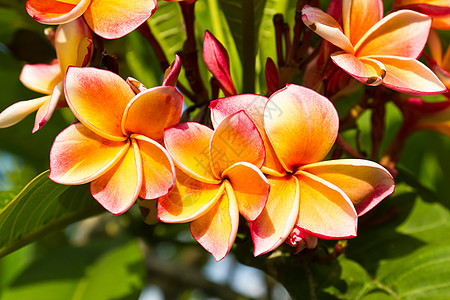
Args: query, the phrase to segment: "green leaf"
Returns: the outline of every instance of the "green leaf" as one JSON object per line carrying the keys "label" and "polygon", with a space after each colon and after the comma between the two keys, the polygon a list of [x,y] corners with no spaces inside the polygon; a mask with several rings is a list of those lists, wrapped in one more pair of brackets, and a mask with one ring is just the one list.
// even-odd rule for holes
{"label": "green leaf", "polygon": [[148,88],[160,85],[162,80],[163,72],[161,69],[153,50],[149,44],[141,34],[137,32],[132,32],[126,36],[127,41],[126,60],[134,78],[135,78],[141,82]]}
{"label": "green leaf", "polygon": [[0,211],[0,257],[5,255],[21,247],[34,241],[48,233],[62,228],[74,222],[102,212],[103,210],[99,204],[91,197],[88,185],[78,186],[72,186],[60,185],[48,179],[48,170],[35,178],[12,200]]}
{"label": "green leaf", "polygon": [[182,50],[184,42],[186,38],[183,29],[184,26],[181,11],[176,3],[162,1],[158,1],[158,8],[148,21],[151,29],[155,37],[159,42],[165,53],[169,62],[173,61],[175,54]]}
{"label": "green leaf", "polygon": [[377,275],[377,280],[394,292],[397,298],[410,299],[445,299],[450,293],[450,243],[446,245],[425,247],[416,251],[405,257],[400,258],[393,261],[385,262],[381,264]]}
{"label": "green leaf", "polygon": [[2,296],[2,300],[13,299],[55,300],[64,299],[94,299],[98,300],[107,299],[137,299],[145,282],[145,265],[142,254],[139,249],[137,241],[112,240],[103,243],[93,242],[83,247],[70,247],[60,248],[44,255],[37,259],[20,273],[6,288]]}
{"label": "green leaf", "polygon": [[230,29],[236,44],[237,49],[243,64],[243,93],[253,93],[255,90],[255,56],[257,52],[256,46],[258,45],[259,30],[261,23],[266,0],[246,0],[242,1],[238,0],[219,0],[220,6],[227,20]]}

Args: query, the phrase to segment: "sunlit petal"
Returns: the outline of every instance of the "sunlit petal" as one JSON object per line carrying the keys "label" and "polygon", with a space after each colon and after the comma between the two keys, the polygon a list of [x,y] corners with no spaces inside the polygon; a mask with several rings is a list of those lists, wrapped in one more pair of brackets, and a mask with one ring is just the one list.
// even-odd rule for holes
{"label": "sunlit petal", "polygon": [[280,178],[268,176],[268,180],[270,184],[270,193],[265,208],[256,220],[250,223],[251,233],[255,248],[254,253],[255,256],[266,253],[275,249],[288,237],[292,230],[297,219],[299,210],[299,187],[297,179],[293,176]]}
{"label": "sunlit petal", "polygon": [[344,32],[349,39],[352,45],[356,45],[360,38],[374,25],[383,18],[383,4],[382,0],[343,0],[342,3],[343,3],[342,16],[343,20]]}
{"label": "sunlit petal", "polygon": [[347,73],[352,76],[359,81],[365,84],[376,86],[382,83],[382,79],[385,77],[386,73],[385,67],[381,63],[377,64],[374,60],[371,60],[366,58],[363,60],[358,58],[351,54],[342,51],[331,54],[331,58],[335,64],[342,68]]}
{"label": "sunlit petal", "polygon": [[300,170],[313,174],[330,183],[336,186],[346,194],[355,206],[358,216],[365,214],[394,191],[394,180],[388,171],[379,164],[367,160],[353,159],[342,159],[321,162],[304,166]]}
{"label": "sunlit petal", "polygon": [[176,169],[176,183],[173,189],[166,195],[158,199],[158,217],[161,221],[171,223],[184,222],[188,222],[198,218],[207,212],[217,202],[224,192],[225,185],[221,184],[210,184],[204,183],[193,178],[183,172],[179,169]]}
{"label": "sunlit petal", "polygon": [[62,107],[66,104],[64,94],[64,89],[62,81],[56,85],[51,96],[50,101],[46,101],[38,110],[36,115],[34,127],[32,131],[33,133],[43,127],[51,117],[53,113],[58,106]]}
{"label": "sunlit petal", "polygon": [[262,172],[254,165],[245,162],[241,162],[235,164],[223,172],[223,176],[229,180],[233,189],[238,205],[239,211],[245,218],[248,221],[253,221],[260,215],[266,204],[270,188],[269,183]]}
{"label": "sunlit petal", "polygon": [[384,64],[386,68],[386,75],[383,80],[383,84],[388,87],[403,93],[412,94],[438,94],[446,91],[446,87],[431,70],[418,60],[398,57],[381,56],[372,57]]}
{"label": "sunlit petal", "polygon": [[337,136],[339,119],[336,110],[331,102],[326,98],[310,89],[295,85],[288,85],[287,87],[272,95],[266,107],[266,111],[273,106],[277,106],[282,113],[275,115],[265,115],[264,120],[266,132],[277,155],[281,162],[288,171],[292,171],[297,167],[302,165],[319,161],[323,159],[330,150]]}
{"label": "sunlit petal", "polygon": [[19,78],[22,83],[28,88],[34,91],[45,94],[51,94],[54,88],[64,78],[61,76],[60,67],[58,62],[55,58],[50,65],[44,64],[34,64],[32,65],[28,64],[24,65]]}
{"label": "sunlit petal", "polygon": [[109,71],[92,68],[84,68],[70,67],[67,72],[65,80],[65,89],[66,99],[71,110],[80,121],[91,130],[104,137],[113,140],[123,140],[126,138],[121,129],[121,122],[125,109],[130,101],[135,95],[133,91],[127,83],[118,75]]}
{"label": "sunlit petal", "polygon": [[130,77],[129,76],[126,80],[126,81],[135,93],[136,94],[140,93],[141,92],[146,91],[147,89],[144,84],[141,83],[141,82],[134,78]]}
{"label": "sunlit petal", "polygon": [[160,144],[144,136],[136,135],[132,135],[131,138],[134,138],[138,144],[141,156],[143,173],[143,179],[141,191],[139,196],[145,199],[155,199],[168,193],[175,183],[175,168],[172,161],[167,152]]}
{"label": "sunlit petal", "polygon": [[243,110],[239,112],[229,116],[223,120],[215,131],[211,140],[210,147],[212,169],[215,175],[220,178],[223,171],[238,162],[249,162],[260,168],[264,162],[265,154],[264,145],[260,135],[255,125]]}
{"label": "sunlit petal", "polygon": [[89,62],[92,52],[92,39],[90,31],[83,18],[78,18],[73,21],[59,26],[58,27],[55,33],[55,48],[61,69],[61,74],[65,74],[69,65],[81,67],[86,65],[85,61]]}
{"label": "sunlit petal", "polygon": [[27,116],[41,107],[46,103],[50,101],[51,95],[42,97],[30,100],[17,102],[10,106],[0,113],[0,128],[5,128],[14,125],[22,120]]}
{"label": "sunlit petal", "polygon": [[124,154],[129,147],[129,143],[124,141],[120,142],[107,140],[97,135],[80,123],[76,123],[68,127],[57,136],[52,147],[50,154],[50,173],[49,178],[58,183],[65,184],[81,184],[89,182],[95,179],[110,169]]}
{"label": "sunlit petal", "polygon": [[67,23],[81,16],[85,11],[91,2],[91,0],[28,0],[26,3],[26,9],[29,15],[37,21],[44,24],[54,25]]}
{"label": "sunlit petal", "polygon": [[208,212],[197,219],[191,222],[191,232],[194,238],[208,251],[212,254],[216,261],[222,260],[229,251],[235,240],[239,223],[239,214],[236,202],[232,189],[227,182],[223,182],[226,186],[226,191],[215,205]]}
{"label": "sunlit petal", "polygon": [[131,1],[115,0],[100,0],[96,1],[93,1],[84,14],[84,17],[90,28],[97,34],[104,38],[111,39],[117,39],[129,33],[134,30],[148,19],[156,9],[157,4],[157,0],[135,0]]}
{"label": "sunlit petal", "polygon": [[330,239],[355,237],[357,228],[357,214],[353,205],[349,198],[340,190],[335,186],[327,182],[316,176],[306,172],[300,172],[295,175],[298,179],[300,187],[300,199],[299,214],[297,222],[297,226],[316,236]]}
{"label": "sunlit petal", "polygon": [[115,164],[111,169],[91,183],[91,192],[94,198],[107,210],[114,214],[120,214],[125,212],[133,205],[137,198],[141,188],[142,180],[142,170],[139,149],[135,141],[132,141],[132,145],[120,161]]}
{"label": "sunlit petal", "polygon": [[165,130],[164,133],[164,143],[167,150],[171,156],[176,166],[184,172],[194,178],[205,183],[209,183],[216,184],[220,182],[219,178],[215,177],[212,172],[210,165],[209,145],[213,132],[209,127],[193,122],[192,122],[178,124]]}
{"label": "sunlit petal", "polygon": [[282,114],[282,112],[277,106],[273,105],[269,106],[266,111],[264,110],[268,100],[269,99],[263,96],[251,94],[244,94],[218,99],[211,102],[210,106],[212,123],[215,129],[227,117],[242,110],[247,114],[254,123],[258,130],[264,143],[266,156],[263,167],[265,173],[280,176],[286,172],[280,163],[268,138],[264,129],[264,114],[267,114],[270,119],[272,115]]}
{"label": "sunlit petal", "polygon": [[349,40],[344,34],[338,22],[332,17],[318,8],[312,7],[308,5],[305,5],[302,10],[302,19],[305,24],[313,31],[319,35],[326,40],[345,51],[353,54],[354,52],[352,44]]}
{"label": "sunlit petal", "polygon": [[371,28],[358,43],[355,47],[355,55],[361,57],[371,55],[386,55],[416,58],[420,55],[426,43],[431,24],[431,18],[425,15],[409,10],[401,10],[388,15]]}
{"label": "sunlit petal", "polygon": [[127,135],[132,133],[141,134],[155,140],[161,140],[163,137],[163,130],[178,123],[181,116],[183,99],[182,95],[174,87],[167,86],[163,87],[157,87],[143,91],[134,97],[130,102],[125,110],[122,122],[122,131]]}

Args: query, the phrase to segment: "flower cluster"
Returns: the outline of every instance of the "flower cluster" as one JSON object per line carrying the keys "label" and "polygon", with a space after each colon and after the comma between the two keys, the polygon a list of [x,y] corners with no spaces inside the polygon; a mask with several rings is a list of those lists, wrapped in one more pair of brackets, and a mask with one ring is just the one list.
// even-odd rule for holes
{"label": "flower cluster", "polygon": [[[206,65],[215,78],[216,92],[204,108],[210,110],[211,129],[206,122],[180,122],[183,109],[183,96],[176,87],[181,65],[179,57],[168,70],[161,86],[148,89],[134,78],[125,80],[111,71],[90,67],[93,49],[92,34],[109,39],[122,37],[144,24],[156,9],[156,0],[111,1],[97,0],[60,1],[52,0],[27,0],[26,9],[30,16],[43,24],[60,24],[53,35],[49,34],[58,56],[50,65],[25,65],[20,78],[24,85],[47,96],[14,104],[0,114],[0,127],[12,126],[37,109],[34,131],[41,129],[58,107],[68,106],[77,120],[56,137],[50,153],[50,179],[61,184],[75,185],[89,183],[92,196],[112,214],[121,214],[128,210],[139,197],[148,201],[157,201],[157,219],[167,223],[190,223],[191,234],[217,261],[226,256],[235,242],[239,225],[248,222],[256,256],[272,251],[285,242],[300,251],[304,248],[315,248],[319,239],[345,239],[357,236],[358,217],[366,213],[394,191],[394,178],[387,169],[374,161],[358,158],[326,159],[338,137],[340,120],[334,105],[325,95],[349,85],[345,75],[369,86],[394,90],[399,95],[394,101],[404,114],[409,134],[418,129],[432,129],[449,135],[450,112],[448,102],[429,105],[419,98],[406,98],[402,95],[444,94],[449,86],[450,51],[443,55],[437,32],[431,31],[432,21],[431,16],[409,9],[422,8],[417,1],[396,1],[396,10],[384,17],[382,0],[332,0],[327,14],[318,8],[306,5],[301,10],[302,20],[307,27],[324,39],[318,58],[305,59],[304,87],[286,80],[290,61],[278,69],[271,59],[266,65],[267,95],[239,94],[231,78],[229,57],[225,49],[209,31],[204,34],[203,55]],[[429,68],[418,60],[428,40],[430,44]],[[185,13],[194,7],[195,1],[180,2]],[[381,162],[384,166],[392,167],[392,161]],[[226,97],[218,98],[220,88]],[[432,23],[442,27],[443,20]]]}

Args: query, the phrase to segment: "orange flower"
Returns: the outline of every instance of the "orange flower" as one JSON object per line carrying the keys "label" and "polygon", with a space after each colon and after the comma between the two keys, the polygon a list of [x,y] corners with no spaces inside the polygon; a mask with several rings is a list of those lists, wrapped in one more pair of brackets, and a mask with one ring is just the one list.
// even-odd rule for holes
{"label": "orange flower", "polygon": [[401,10],[390,14],[383,18],[383,5],[381,0],[366,1],[362,0],[342,0],[342,8],[343,30],[335,19],[319,9],[307,5],[302,10],[302,19],[309,28],[325,39],[343,50],[330,54],[333,62],[359,81],[368,85],[376,86],[381,84],[403,93],[414,94],[435,94],[444,92],[446,89],[433,72],[417,60],[426,43],[431,24],[431,17],[409,10]]}
{"label": "orange flower", "polygon": [[50,179],[60,184],[82,184],[91,182],[91,192],[94,198],[109,211],[115,214],[123,213],[134,203],[138,196],[147,199],[155,199],[167,193],[175,182],[174,165],[167,152],[159,143],[163,139],[163,128],[177,124],[181,115],[183,98],[174,87],[158,87],[145,90],[136,95],[129,84],[112,72],[91,68],[82,68],[70,67],[67,72],[65,83],[65,91],[68,105],[81,123],[72,124],[57,136],[50,153]]}
{"label": "orange flower", "polygon": [[254,124],[245,113],[241,111],[227,117],[217,126],[215,131],[203,125],[195,123],[184,123],[165,130],[164,135],[164,141],[167,149],[178,168],[176,184],[173,190],[158,200],[158,218],[164,222],[191,222],[191,233],[196,240],[218,260],[222,259],[229,251],[234,242],[238,228],[240,212],[249,221],[255,220],[264,208],[269,190],[269,184],[259,168],[264,162],[264,146],[260,136]]}
{"label": "orange flower", "polygon": [[156,8],[157,4],[156,0],[132,0],[128,1],[118,0],[27,0],[26,5],[26,9],[29,15],[37,21],[44,24],[54,25],[67,23],[81,16],[83,16],[90,28],[98,35],[108,39],[120,38],[134,30],[148,19],[152,15]]}
{"label": "orange flower", "polygon": [[275,249],[290,236],[290,244],[297,244],[300,238],[307,238],[306,246],[315,244],[314,239],[308,236],[330,239],[348,238],[356,236],[357,224],[357,217],[367,212],[394,190],[394,182],[392,177],[382,166],[370,161],[355,159],[348,159],[321,161],[327,154],[333,145],[337,135],[339,122],[337,112],[330,101],[312,90],[294,85],[289,86],[275,93],[269,98],[253,95],[241,95],[220,99],[211,103],[212,118],[213,124],[220,123],[223,118],[237,110],[245,110],[256,125],[263,138],[266,149],[266,160],[262,169],[267,175],[271,190],[265,208],[259,217],[250,223],[255,249],[254,254],[259,255]]}
{"label": "orange flower", "polygon": [[34,127],[32,131],[33,133],[40,129],[51,117],[55,109],[59,107],[66,106],[63,89],[64,77],[67,69],[69,65],[78,66],[85,66],[89,63],[92,53],[92,41],[90,31],[81,17],[69,23],[58,26],[55,34],[54,41],[57,57],[50,65],[45,64],[25,65],[20,75],[20,79],[25,86],[34,91],[49,95],[26,101],[17,102],[6,109],[0,114],[0,128],[8,127],[17,123],[33,112],[37,110]]}

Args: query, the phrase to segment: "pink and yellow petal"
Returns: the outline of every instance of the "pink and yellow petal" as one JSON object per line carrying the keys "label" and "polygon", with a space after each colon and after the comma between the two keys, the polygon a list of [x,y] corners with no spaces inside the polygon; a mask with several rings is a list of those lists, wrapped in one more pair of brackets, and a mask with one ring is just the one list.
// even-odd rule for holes
{"label": "pink and yellow petal", "polygon": [[357,43],[365,33],[383,17],[383,4],[382,0],[373,0],[369,1],[363,0],[342,0],[343,4],[342,13],[344,32],[349,39],[353,46],[357,44]]}
{"label": "pink and yellow petal", "polygon": [[190,176],[205,183],[216,184],[220,183],[219,178],[215,177],[210,166],[211,162],[209,151],[209,146],[211,138],[213,134],[213,130],[206,126],[195,122],[180,123],[164,130],[164,143],[166,148],[177,167]]}
{"label": "pink and yellow petal", "polygon": [[73,21],[59,26],[58,27],[55,33],[55,48],[61,69],[61,74],[65,74],[69,66],[77,66],[79,67],[86,66],[90,59],[92,54],[92,39],[90,31],[83,18],[78,18]]}
{"label": "pink and yellow petal", "polygon": [[266,156],[263,167],[265,172],[276,176],[282,176],[285,172],[276,155],[264,130],[264,116],[265,112],[270,118],[274,114],[279,114],[283,113],[275,106],[271,106],[265,111],[264,111],[268,98],[259,95],[249,94],[243,94],[219,99],[212,101],[210,105],[211,113],[211,118],[214,128],[217,128],[222,121],[227,117],[242,110],[247,114],[254,123],[258,130],[264,143]]}
{"label": "pink and yellow petal", "polygon": [[148,19],[156,9],[157,5],[157,0],[135,0],[131,1],[115,0],[97,0],[92,2],[84,14],[84,17],[90,28],[97,34],[106,39],[117,39],[133,31]]}
{"label": "pink and yellow petal", "polygon": [[310,173],[301,171],[296,174],[300,188],[300,198],[299,213],[297,222],[297,226],[318,237],[329,239],[350,238],[356,236],[357,226],[357,214],[353,205],[347,195],[335,186]]}
{"label": "pink and yellow petal", "polygon": [[359,81],[365,84],[373,86],[377,86],[381,84],[383,79],[386,75],[386,67],[382,63],[370,58],[358,58],[355,56],[341,51],[332,54],[331,58],[336,65],[337,65],[350,75]]}
{"label": "pink and yellow petal", "polygon": [[132,133],[141,134],[155,140],[162,140],[164,129],[177,124],[181,116],[183,99],[180,93],[173,87],[165,86],[145,90],[134,97],[130,102],[125,110],[121,126],[124,133],[128,135]]}
{"label": "pink and yellow petal", "polygon": [[253,221],[260,215],[266,204],[270,189],[270,185],[263,173],[254,165],[245,162],[241,162],[235,164],[223,172],[223,176],[229,180],[233,189],[238,205],[239,211],[247,221]]}
{"label": "pink and yellow petal", "polygon": [[56,85],[52,93],[50,100],[45,102],[38,110],[36,115],[34,127],[32,131],[33,133],[43,127],[51,117],[53,113],[57,107],[64,107],[66,104],[63,87],[63,83],[62,81]]}
{"label": "pink and yellow petal", "polygon": [[444,93],[447,89],[443,83],[439,79],[431,70],[418,60],[399,57],[377,56],[372,58],[382,63],[386,68],[386,75],[383,80],[384,85],[392,89],[403,93],[416,95],[437,94]]}
{"label": "pink and yellow petal", "polygon": [[287,171],[292,171],[296,168],[302,165],[319,161],[325,157],[332,147],[337,136],[339,122],[336,110],[331,102],[326,98],[314,91],[307,88],[295,85],[288,85],[287,87],[272,95],[265,109],[266,112],[271,107],[277,107],[282,113],[270,116],[266,114],[264,118],[265,129],[277,156]]}
{"label": "pink and yellow petal", "polygon": [[223,259],[230,250],[235,240],[239,223],[239,214],[236,202],[231,186],[226,182],[224,182],[226,191],[215,205],[208,212],[192,222],[190,227],[192,235],[204,248],[212,254],[216,261]]}
{"label": "pink and yellow petal", "polygon": [[417,58],[421,53],[426,43],[431,24],[431,18],[425,15],[413,11],[405,10],[401,10],[388,15],[372,27],[361,39],[355,47],[355,56],[360,57],[375,55],[384,55]]}
{"label": "pink and yellow petal", "polygon": [[386,197],[394,192],[394,179],[387,170],[380,165],[371,161],[356,159],[340,159],[320,162],[302,167],[300,171],[310,173],[328,182],[337,187],[347,195],[354,205],[359,217],[370,210]]}
{"label": "pink and yellow petal", "polygon": [[81,184],[89,182],[97,178],[106,172],[121,159],[129,147],[129,143],[125,141],[110,141],[99,136],[80,123],[76,123],[68,127],[57,136],[53,144],[50,154],[50,173],[49,178],[54,181],[61,184]]}
{"label": "pink and yellow petal", "polygon": [[239,112],[229,116],[222,121],[215,131],[212,137],[209,149],[211,158],[213,172],[218,178],[222,178],[222,172],[237,162],[249,162],[260,168],[264,162],[265,154],[264,145],[260,135],[254,123],[243,110]]}
{"label": "pink and yellow petal", "polygon": [[143,179],[141,191],[139,195],[141,198],[148,199],[155,199],[167,194],[173,186],[175,182],[175,168],[173,163],[166,150],[158,143],[144,136],[132,135],[131,138],[136,140],[138,146],[140,151],[142,164],[143,175]]}
{"label": "pink and yellow petal", "polygon": [[262,212],[250,225],[253,242],[255,247],[254,254],[256,256],[272,251],[284,242],[291,232],[297,220],[299,209],[299,187],[298,180],[292,176],[282,178],[269,176],[268,180],[270,184],[270,193],[265,208]]}
{"label": "pink and yellow petal", "polygon": [[22,83],[28,88],[34,91],[45,94],[51,94],[54,88],[59,82],[63,80],[63,76],[61,74],[60,68],[58,60],[54,59],[50,65],[44,64],[32,64],[34,65],[27,64],[23,67],[19,78]]}
{"label": "pink and yellow petal", "polygon": [[0,128],[6,128],[14,125],[22,120],[27,116],[33,112],[37,110],[51,100],[51,95],[42,97],[30,100],[18,102],[8,107],[0,113]]}
{"label": "pink and yellow petal", "polygon": [[74,20],[82,15],[86,11],[87,7],[91,4],[91,0],[28,0],[26,3],[26,9],[28,13],[32,18],[41,23],[45,24],[54,25],[67,23]]}
{"label": "pink and yellow petal", "polygon": [[354,52],[353,46],[348,38],[344,34],[341,27],[337,21],[332,17],[318,8],[305,5],[302,10],[302,19],[306,26],[308,26],[310,29],[323,38],[336,46],[349,53],[353,54]]}
{"label": "pink and yellow petal", "polygon": [[175,223],[188,222],[196,219],[200,217],[210,210],[221,197],[224,194],[225,184],[210,184],[199,181],[191,177],[177,168],[176,177],[176,183],[173,189],[166,195],[158,199],[158,217],[162,222]]}
{"label": "pink and yellow petal", "polygon": [[113,140],[123,140],[127,138],[121,130],[121,123],[124,112],[129,102],[135,95],[133,91],[127,83],[118,75],[109,71],[92,68],[84,68],[70,67],[67,72],[65,80],[65,91],[67,103],[78,120],[90,129],[105,138]]}
{"label": "pink and yellow petal", "polygon": [[94,198],[107,210],[114,214],[120,214],[125,212],[133,205],[137,198],[141,189],[142,179],[142,168],[139,150],[136,142],[132,140],[132,145],[118,163],[117,163],[109,170],[101,176],[94,180],[91,184],[91,192]]}

